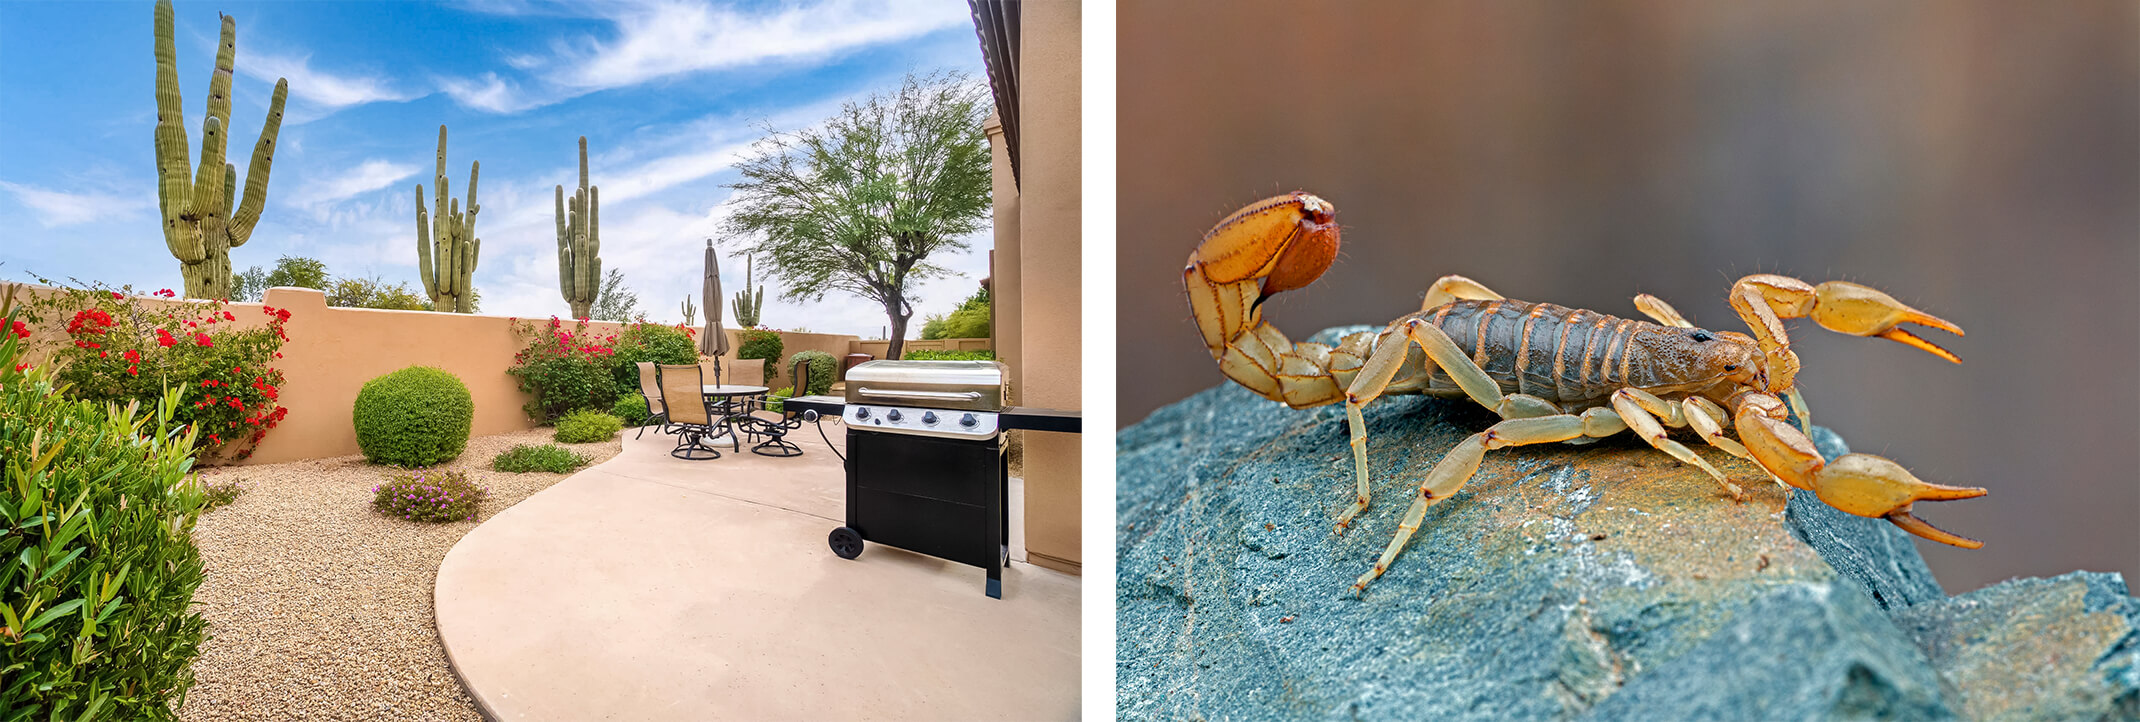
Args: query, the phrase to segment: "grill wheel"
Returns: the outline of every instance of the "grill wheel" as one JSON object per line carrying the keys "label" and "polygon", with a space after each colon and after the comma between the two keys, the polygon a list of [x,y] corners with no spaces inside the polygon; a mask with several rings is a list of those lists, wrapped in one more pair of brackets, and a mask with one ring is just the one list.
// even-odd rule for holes
{"label": "grill wheel", "polygon": [[854,559],[862,553],[864,544],[862,538],[859,533],[850,528],[842,526],[834,530],[830,533],[828,541],[831,548],[837,555],[844,559]]}

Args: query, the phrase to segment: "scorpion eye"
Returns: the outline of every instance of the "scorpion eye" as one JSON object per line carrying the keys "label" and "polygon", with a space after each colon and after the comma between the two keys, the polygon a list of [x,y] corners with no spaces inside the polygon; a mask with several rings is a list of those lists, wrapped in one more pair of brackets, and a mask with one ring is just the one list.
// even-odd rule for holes
{"label": "scorpion eye", "polygon": [[1705,342],[1713,340],[1713,336],[1705,331],[1697,330],[1690,333],[1690,338],[1695,341],[1700,342]]}
{"label": "scorpion eye", "polygon": [[1723,369],[1728,372],[1736,371],[1739,365],[1733,364],[1727,364]]}

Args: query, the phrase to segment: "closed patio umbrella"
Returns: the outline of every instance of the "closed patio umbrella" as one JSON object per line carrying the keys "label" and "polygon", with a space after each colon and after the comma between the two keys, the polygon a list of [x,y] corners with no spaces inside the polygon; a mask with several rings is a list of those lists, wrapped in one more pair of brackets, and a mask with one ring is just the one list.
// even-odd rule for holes
{"label": "closed patio umbrella", "polygon": [[705,250],[703,296],[709,301],[705,304],[707,324],[705,331],[700,339],[699,348],[702,354],[714,357],[715,383],[720,384],[720,357],[729,351],[730,347],[722,323],[722,300],[717,254],[709,238]]}

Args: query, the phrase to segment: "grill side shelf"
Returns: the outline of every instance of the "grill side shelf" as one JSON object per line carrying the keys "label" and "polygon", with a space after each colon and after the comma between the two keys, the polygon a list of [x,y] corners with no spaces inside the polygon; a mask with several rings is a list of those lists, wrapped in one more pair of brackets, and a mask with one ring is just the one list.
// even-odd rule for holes
{"label": "grill side shelf", "polygon": [[1024,430],[1067,433],[1081,433],[1081,416],[1079,411],[1024,407],[1010,407],[999,413],[1000,427],[1005,430]]}

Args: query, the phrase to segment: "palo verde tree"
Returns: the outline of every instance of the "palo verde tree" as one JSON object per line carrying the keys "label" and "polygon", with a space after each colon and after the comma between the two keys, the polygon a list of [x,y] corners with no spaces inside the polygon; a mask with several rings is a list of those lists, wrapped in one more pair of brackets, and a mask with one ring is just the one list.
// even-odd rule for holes
{"label": "palo verde tree", "polygon": [[920,76],[908,75],[897,92],[844,104],[840,112],[817,127],[791,132],[771,130],[736,167],[743,179],[733,185],[735,211],[723,225],[725,239],[741,241],[749,255],[768,260],[769,274],[785,282],[783,298],[815,302],[831,291],[851,293],[881,304],[890,322],[888,357],[901,358],[906,327],[913,313],[907,297],[915,282],[952,273],[928,261],[933,254],[966,248],[965,236],[981,229],[991,207],[989,152],[982,125],[990,107],[984,87],[953,71]]}

